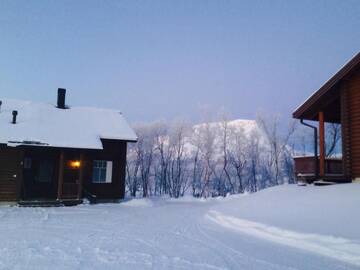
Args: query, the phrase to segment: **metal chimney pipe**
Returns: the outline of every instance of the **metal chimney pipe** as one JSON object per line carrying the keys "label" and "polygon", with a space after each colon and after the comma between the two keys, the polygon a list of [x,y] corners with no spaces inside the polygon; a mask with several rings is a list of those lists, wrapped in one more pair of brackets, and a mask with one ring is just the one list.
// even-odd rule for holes
{"label": "metal chimney pipe", "polygon": [[65,109],[66,107],[65,108],[65,103],[66,89],[62,88],[58,88],[57,103],[57,107],[61,109]]}
{"label": "metal chimney pipe", "polygon": [[12,110],[12,116],[13,116],[12,120],[12,124],[16,124],[16,120],[18,113],[15,109],[13,112]]}

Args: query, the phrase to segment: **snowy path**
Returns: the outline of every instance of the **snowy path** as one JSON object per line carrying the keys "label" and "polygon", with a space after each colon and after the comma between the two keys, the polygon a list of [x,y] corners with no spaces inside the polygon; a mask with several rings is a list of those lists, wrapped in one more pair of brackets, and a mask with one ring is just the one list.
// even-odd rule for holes
{"label": "snowy path", "polygon": [[[239,216],[229,220],[231,209],[237,208],[248,198],[241,197],[229,200],[212,200],[206,201],[182,200],[178,201],[161,199],[151,200],[135,200],[120,204],[88,205],[64,208],[34,208],[0,207],[0,269],[162,269],[251,269],[278,270],[309,269],[313,270],[360,269],[357,265],[348,260],[332,257],[307,248],[297,248],[280,241],[274,241],[265,235],[254,235],[243,229],[247,226],[266,233],[274,231],[261,227],[258,222],[247,224],[239,223]],[[283,231],[276,236],[282,237]],[[360,244],[357,238],[355,245]],[[230,226],[223,226],[227,222]]]}
{"label": "snowy path", "polygon": [[356,265],[360,267],[360,243],[343,238],[323,235],[301,233],[282,229],[275,227],[230,216],[227,216],[215,211],[211,211],[207,214],[207,218],[224,227],[243,233],[280,244],[304,250],[333,258],[344,262]]}

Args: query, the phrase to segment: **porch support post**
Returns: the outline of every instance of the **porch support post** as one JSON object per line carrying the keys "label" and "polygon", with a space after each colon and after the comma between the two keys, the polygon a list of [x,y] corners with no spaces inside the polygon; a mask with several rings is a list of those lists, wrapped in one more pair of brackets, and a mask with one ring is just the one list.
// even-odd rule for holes
{"label": "porch support post", "polygon": [[324,177],[325,175],[325,127],[324,114],[321,110],[321,112],[319,112],[319,148],[320,152],[319,163],[319,171],[320,177]]}
{"label": "porch support post", "polygon": [[82,196],[82,189],[84,173],[85,160],[84,155],[82,152],[80,155],[80,161],[79,176],[78,191],[77,198],[80,200]]}
{"label": "porch support post", "polygon": [[60,153],[59,160],[59,164],[58,181],[58,189],[57,200],[61,200],[62,196],[63,188],[64,168],[64,151],[61,151]]}

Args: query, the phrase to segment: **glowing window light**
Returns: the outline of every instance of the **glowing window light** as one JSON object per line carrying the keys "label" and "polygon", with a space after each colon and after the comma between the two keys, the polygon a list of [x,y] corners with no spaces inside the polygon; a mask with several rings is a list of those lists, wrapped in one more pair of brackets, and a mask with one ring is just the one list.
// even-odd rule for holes
{"label": "glowing window light", "polygon": [[68,166],[73,169],[77,169],[80,168],[81,164],[82,163],[78,160],[72,160],[68,162]]}

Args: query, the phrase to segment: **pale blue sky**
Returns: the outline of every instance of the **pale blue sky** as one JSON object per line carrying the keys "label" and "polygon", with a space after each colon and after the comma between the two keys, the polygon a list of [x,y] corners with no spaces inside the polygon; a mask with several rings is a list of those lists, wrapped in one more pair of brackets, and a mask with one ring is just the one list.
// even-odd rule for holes
{"label": "pale blue sky", "polygon": [[258,110],[290,116],[292,111],[360,49],[360,1],[147,1],[11,1],[0,0],[0,96],[50,102],[55,102],[57,87],[68,88],[68,100],[70,104],[120,108],[131,122],[155,120],[161,118],[186,118],[198,122],[200,107],[209,106],[214,109],[224,107],[235,118],[254,118]]}

